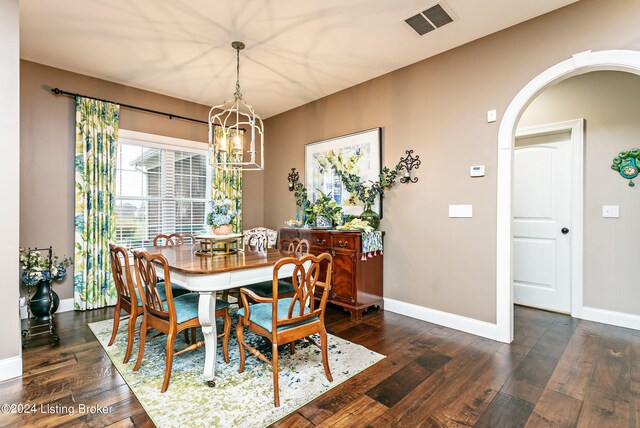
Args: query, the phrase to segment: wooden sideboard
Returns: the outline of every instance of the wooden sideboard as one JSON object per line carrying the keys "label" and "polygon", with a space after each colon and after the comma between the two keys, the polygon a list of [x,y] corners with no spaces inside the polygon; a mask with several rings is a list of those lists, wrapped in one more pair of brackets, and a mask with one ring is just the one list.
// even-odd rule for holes
{"label": "wooden sideboard", "polygon": [[363,311],[374,306],[383,309],[383,256],[379,255],[362,261],[361,233],[352,231],[324,230],[281,228],[279,232],[281,238],[288,237],[298,237],[309,241],[311,254],[330,253],[333,257],[332,286],[329,296],[329,302],[342,307],[350,312],[352,320],[361,320]]}

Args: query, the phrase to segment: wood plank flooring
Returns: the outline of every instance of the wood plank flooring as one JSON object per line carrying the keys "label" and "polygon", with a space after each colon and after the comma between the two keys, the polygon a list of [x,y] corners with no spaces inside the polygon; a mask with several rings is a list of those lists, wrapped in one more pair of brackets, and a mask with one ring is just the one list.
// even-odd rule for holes
{"label": "wood plank flooring", "polygon": [[[384,360],[323,395],[277,423],[275,427],[418,427],[640,427],[640,332],[574,319],[567,316],[520,307],[515,308],[515,341],[507,345],[389,312],[366,314],[361,322],[352,322],[347,314],[336,308],[328,309],[327,326],[330,333],[365,346],[388,357]],[[0,426],[43,426],[148,427],[153,425],[88,328],[87,323],[112,317],[112,308],[97,311],[58,314],[57,323],[62,342],[52,346],[46,337],[33,341],[23,354],[24,377],[0,383],[0,404],[25,403],[38,406],[37,411],[20,414],[0,413]],[[42,412],[41,405],[53,409],[57,405],[77,408],[78,404],[111,406],[108,413],[62,415]]]}

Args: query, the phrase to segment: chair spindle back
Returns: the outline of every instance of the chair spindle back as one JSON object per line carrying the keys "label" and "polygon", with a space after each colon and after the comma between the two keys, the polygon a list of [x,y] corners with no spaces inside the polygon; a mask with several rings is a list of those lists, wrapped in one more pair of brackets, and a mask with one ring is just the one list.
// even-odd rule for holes
{"label": "chair spindle back", "polygon": [[[324,318],[324,312],[331,285],[331,276],[333,259],[331,255],[326,252],[317,256],[313,255],[305,255],[299,258],[293,257],[287,257],[279,260],[274,267],[273,280],[274,287],[273,298],[273,331],[277,331],[278,327],[302,322],[313,317]],[[292,280],[295,292],[285,317],[277,313],[278,305],[278,271],[284,266],[289,264],[295,265],[293,269]],[[314,294],[318,286],[323,287],[322,296],[319,303],[315,301]],[[320,282],[321,277],[326,279]]]}
{"label": "chair spindle back", "polygon": [[113,244],[109,244],[110,253],[110,259],[113,277],[117,292],[120,296],[122,298],[131,303],[137,303],[137,299],[130,296],[135,296],[135,286],[133,283],[131,275],[131,269],[127,252],[125,248],[117,246]]}
{"label": "chair spindle back", "polygon": [[[146,252],[133,251],[134,259],[134,263],[138,286],[145,311],[158,316],[169,318],[171,313],[175,316],[175,310],[169,274],[169,267],[166,258],[160,254],[150,254]],[[158,278],[155,263],[159,263],[163,267],[166,304],[163,302],[157,289]]]}

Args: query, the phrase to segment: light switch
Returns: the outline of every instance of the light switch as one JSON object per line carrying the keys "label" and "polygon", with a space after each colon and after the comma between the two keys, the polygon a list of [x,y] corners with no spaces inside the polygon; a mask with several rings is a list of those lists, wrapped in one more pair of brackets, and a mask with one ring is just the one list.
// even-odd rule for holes
{"label": "light switch", "polygon": [[473,216],[473,212],[472,205],[449,205],[449,218],[470,218]]}
{"label": "light switch", "polygon": [[603,206],[602,210],[602,214],[603,218],[618,218],[620,217],[619,210],[619,206],[617,205],[614,205],[610,206]]}
{"label": "light switch", "polygon": [[495,122],[497,119],[497,111],[494,109],[492,110],[487,111],[487,122],[490,123]]}

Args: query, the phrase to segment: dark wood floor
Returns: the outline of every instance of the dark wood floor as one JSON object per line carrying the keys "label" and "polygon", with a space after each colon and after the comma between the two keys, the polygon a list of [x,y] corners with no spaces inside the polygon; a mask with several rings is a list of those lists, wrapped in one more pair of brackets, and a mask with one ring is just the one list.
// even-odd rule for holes
{"label": "dark wood floor", "polygon": [[[579,426],[608,427],[638,427],[640,415],[640,332],[573,319],[567,316],[519,307],[515,310],[516,337],[511,346],[388,312],[367,314],[360,323],[351,322],[345,313],[331,308],[328,315],[328,327],[331,333],[362,345],[389,357],[310,403],[276,424],[280,427],[345,426],[383,426],[568,427]],[[0,383],[0,404],[21,403],[68,406],[81,403],[112,406],[108,414],[62,416],[38,412],[21,415],[0,414],[0,426],[43,426],[74,425],[125,427],[153,426],[141,407],[85,324],[110,317],[112,309],[80,313],[61,313],[57,319],[62,342],[58,347],[36,342],[23,353],[24,374],[23,378]]]}

